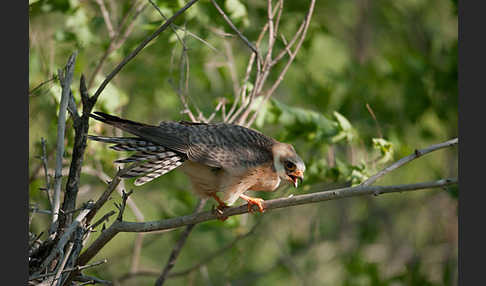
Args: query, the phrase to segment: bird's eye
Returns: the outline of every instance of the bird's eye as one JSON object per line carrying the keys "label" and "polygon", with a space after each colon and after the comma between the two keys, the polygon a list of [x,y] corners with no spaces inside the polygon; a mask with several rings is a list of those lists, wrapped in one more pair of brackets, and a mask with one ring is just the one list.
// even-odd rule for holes
{"label": "bird's eye", "polygon": [[296,166],[292,162],[288,161],[286,161],[285,164],[285,168],[290,171],[291,171],[295,170]]}

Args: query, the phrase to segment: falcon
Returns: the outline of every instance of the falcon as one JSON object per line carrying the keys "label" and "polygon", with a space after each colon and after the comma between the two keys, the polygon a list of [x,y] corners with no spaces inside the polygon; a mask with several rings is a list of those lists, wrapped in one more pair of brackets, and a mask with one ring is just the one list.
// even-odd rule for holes
{"label": "falcon", "polygon": [[298,155],[292,145],[280,142],[257,131],[234,124],[222,123],[196,123],[185,121],[163,121],[157,126],[136,122],[100,112],[95,112],[89,115],[95,119],[118,128],[131,134],[136,137],[106,137],[89,135],[88,139],[115,144],[109,147],[118,151],[136,151],[133,155],[123,159],[118,159],[114,163],[130,163],[122,173],[121,178],[136,178],[134,185],[142,185],[177,168],[188,176],[195,193],[204,198],[214,197],[218,204],[217,210],[221,214],[223,209],[231,205],[239,198],[246,200],[249,212],[253,211],[253,205],[257,206],[259,212],[264,212],[263,199],[247,196],[246,191],[275,191],[282,181],[288,182],[297,187],[299,182],[304,178],[305,165],[303,161]]}

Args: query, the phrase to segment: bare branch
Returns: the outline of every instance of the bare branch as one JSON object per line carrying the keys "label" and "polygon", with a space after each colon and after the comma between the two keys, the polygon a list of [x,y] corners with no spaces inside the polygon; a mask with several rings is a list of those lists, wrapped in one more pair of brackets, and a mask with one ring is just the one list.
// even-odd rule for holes
{"label": "bare branch", "polygon": [[69,240],[74,232],[81,223],[82,220],[84,220],[89,211],[88,207],[80,213],[73,222],[63,234],[60,238],[55,247],[51,251],[49,255],[42,263],[39,269],[33,276],[37,276],[38,275],[51,264],[51,263],[59,254],[63,253],[63,250],[66,244]]}
{"label": "bare branch", "polygon": [[[168,261],[161,274],[156,281],[155,285],[159,286],[163,285],[169,273],[174,266],[177,258],[188,237],[195,225],[196,224],[189,224],[186,228],[179,239],[177,243],[173,249],[169,257]],[[205,199],[200,199],[194,213],[200,212],[203,208],[207,200]]]}
{"label": "bare branch", "polygon": [[[246,71],[242,86],[240,93],[235,96],[237,96],[227,116],[228,120],[228,123],[233,123],[241,112],[250,105],[254,97],[255,86],[254,86],[249,100],[246,99],[246,93],[250,75],[253,68],[255,57],[254,52],[250,57],[248,62]],[[256,45],[258,48],[268,28],[268,22],[263,28],[259,35],[259,36],[256,42]],[[257,61],[257,73],[255,83],[260,76],[261,72],[261,66],[259,65],[260,61]],[[238,110],[234,111],[240,98],[241,98],[241,104]]]}
{"label": "bare branch", "polygon": [[98,5],[99,6],[105,23],[110,37],[112,40],[116,35],[116,33],[114,29],[113,28],[110,17],[103,0],[95,0]]}
{"label": "bare branch", "polygon": [[120,175],[122,174],[123,170],[119,170],[113,178],[111,182],[109,184],[107,188],[95,203],[91,210],[87,216],[87,224],[89,224],[91,220],[102,206],[104,205],[111,195],[112,193],[120,182],[121,180]]}
{"label": "bare branch", "polygon": [[[70,268],[65,269],[61,272],[64,273],[74,271],[78,271],[93,267],[97,266],[101,264],[107,263],[107,259],[103,259],[103,260],[90,264],[82,266],[78,266]],[[49,273],[40,275],[30,277],[28,281],[36,280],[39,279],[51,276],[56,275],[56,273]]]}
{"label": "bare branch", "polygon": [[56,150],[56,163],[54,179],[53,209],[51,222],[50,235],[53,235],[57,227],[60,205],[60,201],[62,178],[62,160],[64,152],[64,143],[66,120],[66,114],[70,93],[70,87],[72,82],[74,70],[75,60],[78,52],[74,52],[69,58],[63,72],[59,69],[58,75],[62,88],[62,93],[60,103],[58,120]]}
{"label": "bare branch", "polygon": [[46,84],[53,81],[57,79],[57,76],[55,75],[54,74],[51,78],[42,82],[35,87],[29,90],[29,96],[35,96],[34,92],[36,91]]}
{"label": "bare branch", "polygon": [[[100,72],[105,62],[110,54],[118,49],[126,40],[131,33],[134,27],[136,19],[146,6],[146,3],[139,3],[143,0],[138,0],[138,2],[134,2],[133,4],[120,23],[118,27],[113,36],[109,35],[111,40],[109,46],[105,51],[88,81],[88,88],[91,88],[92,84],[93,84],[97,74]],[[132,21],[128,27],[127,27],[122,36],[122,30],[131,13],[132,10],[135,10]],[[99,1],[104,1],[102,0],[96,0]]]}
{"label": "bare branch", "polygon": [[384,169],[379,172],[366,180],[366,181],[360,184],[363,186],[369,186],[388,173],[400,167],[421,156],[434,151],[444,148],[450,147],[458,144],[458,138],[455,138],[448,141],[430,146],[426,148],[420,150],[416,149],[413,154],[403,158]]}
{"label": "bare branch", "polygon": [[311,3],[308,11],[303,23],[303,28],[299,41],[296,46],[294,51],[290,54],[290,58],[279,75],[277,79],[266,93],[262,102],[260,106],[254,113],[251,118],[244,126],[248,127],[252,125],[261,109],[279,85],[286,73],[288,69],[294,60],[305,38],[310,22],[313,12],[315,4],[315,0],[311,0]]}
{"label": "bare branch", "polygon": [[246,233],[239,235],[232,241],[218,250],[204,258],[198,263],[184,270],[176,272],[170,273],[167,277],[172,278],[186,275],[202,267],[203,266],[208,264],[212,260],[218,257],[223,254],[228,250],[233,248],[239,241],[253,234],[257,227],[260,223],[262,221],[258,221],[260,222],[254,224],[252,228]]}

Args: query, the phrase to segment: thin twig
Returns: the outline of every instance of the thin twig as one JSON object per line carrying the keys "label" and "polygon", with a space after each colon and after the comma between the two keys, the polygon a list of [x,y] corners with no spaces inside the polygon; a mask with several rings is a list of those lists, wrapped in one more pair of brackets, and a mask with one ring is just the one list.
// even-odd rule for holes
{"label": "thin twig", "polygon": [[366,107],[368,111],[372,117],[374,121],[377,128],[377,130],[379,138],[383,138],[383,137],[380,126],[374,113],[371,107],[368,103],[366,103]]}
{"label": "thin twig", "polygon": [[[254,85],[253,89],[250,96],[249,100],[246,99],[246,93],[250,75],[254,65],[255,55],[253,52],[250,57],[247,66],[246,72],[243,81],[242,87],[233,104],[233,105],[228,113],[227,117],[228,118],[228,123],[233,123],[241,112],[248,106],[250,105],[254,97],[255,85]],[[263,28],[258,37],[256,42],[256,46],[259,47],[261,40],[262,42],[263,37],[268,29],[268,22]],[[260,76],[261,72],[261,68],[258,61],[257,66],[257,71],[256,75],[255,84]],[[241,104],[239,108],[235,111],[234,111],[240,98],[241,98]]]}
{"label": "thin twig", "polygon": [[70,256],[74,244],[71,242],[70,242],[67,249],[63,259],[61,263],[59,264],[58,269],[56,272],[56,274],[53,280],[53,282],[57,280],[59,280],[57,284],[59,286],[61,286],[61,282],[62,282],[59,278],[61,277],[62,271],[64,268]]}
{"label": "thin twig", "polygon": [[51,263],[59,254],[63,252],[63,250],[66,244],[70,239],[72,235],[76,229],[81,223],[85,218],[89,211],[89,209],[85,209],[78,215],[74,221],[63,234],[59,239],[56,246],[53,248],[48,256],[42,263],[39,269],[33,276],[37,276],[48,267]]}
{"label": "thin twig", "polygon": [[57,76],[55,75],[53,75],[52,78],[49,79],[42,82],[35,87],[29,90],[29,96],[35,96],[34,93],[36,91],[46,84],[55,80],[57,80]]}
{"label": "thin twig", "polygon": [[226,14],[216,2],[215,0],[211,0],[211,1],[213,5],[221,15],[223,18],[231,28],[246,45],[256,54],[258,59],[260,59],[259,53],[256,47],[239,31]]}
{"label": "thin twig", "polygon": [[[146,6],[146,3],[139,3],[143,0],[138,0],[139,2],[134,2],[120,23],[117,29],[114,33],[113,37],[110,36],[111,41],[108,47],[105,51],[94,70],[88,81],[87,87],[90,88],[93,84],[97,74],[100,72],[105,62],[110,54],[118,49],[126,40],[131,33],[135,24],[136,19]],[[130,14],[132,10],[136,10],[132,18],[132,22],[130,24],[125,30],[123,34],[121,34],[123,27],[128,19]]]}
{"label": "thin twig", "polygon": [[102,218],[101,218],[94,223],[88,228],[92,230],[93,230],[99,225],[104,222],[109,220],[110,217],[116,213],[114,210],[111,210],[111,211],[102,216]]}
{"label": "thin twig", "polygon": [[[163,270],[161,274],[156,281],[155,286],[159,286],[163,285],[169,273],[174,266],[177,258],[188,237],[195,225],[196,224],[189,224],[186,228],[177,242],[170,255],[166,265]],[[194,213],[200,212],[203,208],[207,200],[205,199],[200,199],[195,209]]]}
{"label": "thin twig", "polygon": [[[107,259],[103,259],[103,260],[90,264],[68,268],[65,269],[61,272],[64,273],[74,271],[78,271],[93,267],[97,266],[101,264],[107,263]],[[57,274],[53,272],[54,273],[48,273],[35,276],[29,278],[28,281],[36,280],[39,279],[55,275]]]}
{"label": "thin twig", "polygon": [[121,70],[127,63],[131,60],[150,42],[162,32],[166,30],[169,26],[175,19],[189,8],[199,0],[190,0],[185,6],[180,9],[173,15],[162,25],[154,32],[146,38],[128,55],[117,65],[113,71],[108,74],[108,75],[95,92],[93,96],[94,100],[96,100],[107,85]]}
{"label": "thin twig", "polygon": [[[184,50],[187,50],[187,47],[186,47],[184,42],[180,37],[176,30],[176,28],[174,24],[172,22],[170,25],[171,30],[172,29],[176,36],[178,40],[184,48]],[[160,9],[152,0],[148,0],[153,7],[155,8],[165,21],[167,21],[168,18],[166,17]]]}
{"label": "thin twig", "polygon": [[434,151],[444,148],[450,147],[458,144],[458,138],[454,138],[445,142],[433,145],[423,149],[416,149],[413,154],[403,158],[380,171],[376,174],[372,176],[362,183],[360,184],[363,186],[367,186],[371,185],[379,179],[388,173],[400,167],[421,156]]}
{"label": "thin twig", "polygon": [[[277,79],[266,93],[262,102],[261,103],[259,108],[255,110],[251,118],[244,126],[248,127],[252,125],[262,108],[276,89],[279,85],[283,79],[288,69],[294,60],[305,38],[315,6],[315,0],[311,0],[310,6],[306,16],[303,23],[303,29],[299,41],[296,46],[294,51],[290,54],[290,58],[280,73]],[[240,122],[243,123],[246,118],[243,118],[243,122],[240,118]]]}
{"label": "thin twig", "polygon": [[93,284],[114,285],[113,284],[111,281],[105,280],[100,279],[92,276],[82,275],[81,275],[74,277],[73,281],[84,282],[82,283],[77,285],[77,286]]}
{"label": "thin twig", "polygon": [[122,221],[123,219],[123,215],[125,210],[126,204],[126,202],[128,198],[133,192],[133,190],[131,190],[127,193],[124,191],[122,191],[122,203],[118,205],[117,203],[116,206],[118,208],[119,212],[117,219],[117,220]]}
{"label": "thin twig", "polygon": [[114,190],[115,190],[118,184],[120,183],[121,179],[120,177],[123,172],[123,170],[119,170],[110,182],[107,188],[95,203],[91,210],[88,214],[86,220],[88,225],[92,219],[98,211],[106,202],[109,198]]}
{"label": "thin twig", "polygon": [[103,0],[95,0],[98,5],[99,6],[105,23],[107,28],[110,39],[113,39],[116,35],[116,33],[112,25],[112,23],[110,17]]}
{"label": "thin twig", "polygon": [[249,236],[254,233],[261,221],[254,224],[252,228],[247,232],[243,234],[239,235],[232,241],[218,250],[211,254],[200,260],[200,262],[184,270],[179,271],[170,273],[168,276],[170,278],[178,277],[186,275],[198,269],[207,264],[212,260],[218,257],[223,254],[228,250],[233,248],[239,241]]}

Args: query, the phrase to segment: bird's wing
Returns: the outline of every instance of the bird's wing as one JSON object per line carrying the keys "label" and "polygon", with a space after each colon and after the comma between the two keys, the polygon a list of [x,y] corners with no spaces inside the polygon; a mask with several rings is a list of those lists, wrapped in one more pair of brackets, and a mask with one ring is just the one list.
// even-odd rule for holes
{"label": "bird's wing", "polygon": [[[111,125],[138,136],[152,143],[157,146],[162,146],[173,151],[182,153],[190,160],[215,168],[238,168],[250,167],[265,163],[272,160],[271,147],[276,141],[264,135],[257,131],[237,125],[221,123],[216,124],[194,123],[184,121],[180,122],[161,122],[158,126],[154,126],[131,121],[114,116],[99,112],[95,112],[91,117]],[[116,144],[113,148],[117,148]]]}
{"label": "bird's wing", "polygon": [[220,124],[195,125],[190,127],[187,155],[189,159],[212,167],[221,168],[231,168],[255,166],[272,160],[271,150],[271,146],[274,142],[274,140],[256,131],[236,125],[220,123]]}

